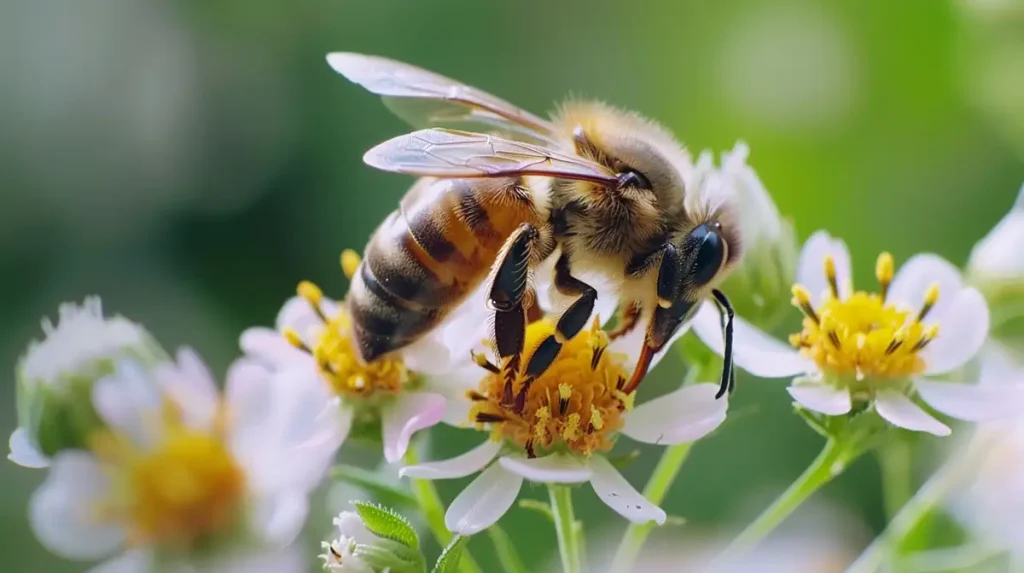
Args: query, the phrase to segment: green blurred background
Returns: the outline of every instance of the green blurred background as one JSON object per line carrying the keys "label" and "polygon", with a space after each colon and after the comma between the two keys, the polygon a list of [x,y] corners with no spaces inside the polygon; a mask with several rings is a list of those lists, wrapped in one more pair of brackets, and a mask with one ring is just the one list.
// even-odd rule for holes
{"label": "green blurred background", "polygon": [[[377,222],[396,206],[410,179],[369,170],[360,161],[363,150],[406,129],[373,97],[331,72],[323,57],[330,50],[362,51],[406,60],[480,87],[541,113],[571,92],[632,108],[666,123],[691,149],[729,149],[738,138],[749,142],[752,164],[802,238],[821,227],[851,242],[857,276],[867,281],[877,252],[889,249],[900,261],[918,251],[936,251],[958,262],[1008,207],[1024,176],[1024,6],[1014,0],[817,2],[809,0],[699,2],[395,0],[293,0],[287,3],[228,0],[6,0],[0,13],[0,362],[12,368],[43,315],[54,315],[59,302],[101,293],[106,308],[145,323],[166,346],[195,345],[220,372],[237,353],[237,334],[248,325],[270,322],[298,279],[313,279],[338,296],[346,286],[336,261],[342,247],[360,248]],[[732,529],[750,518],[790,482],[813,457],[821,441],[791,411],[782,384],[743,379],[732,409],[744,413],[697,447],[664,508],[688,519],[687,529],[668,529],[655,535],[669,541]],[[6,570],[82,571],[45,553],[26,527],[26,499],[44,474],[0,463],[0,529]],[[876,464],[867,458],[823,492],[831,507],[827,523],[851,551],[858,551],[883,524]],[[503,522],[533,564],[545,558],[555,541],[538,514],[516,509]],[[624,523],[582,488],[576,497],[588,524],[618,532]],[[439,430],[433,455],[448,455],[479,439],[470,432]],[[653,447],[626,470],[627,478],[640,487],[657,459]],[[0,420],[4,433],[14,428],[13,377],[8,378]],[[368,448],[350,447],[344,453],[367,464],[376,461]],[[464,485],[460,481],[439,484],[448,501]],[[676,379],[677,363],[656,382],[665,390]],[[478,557],[490,546],[473,541]]]}

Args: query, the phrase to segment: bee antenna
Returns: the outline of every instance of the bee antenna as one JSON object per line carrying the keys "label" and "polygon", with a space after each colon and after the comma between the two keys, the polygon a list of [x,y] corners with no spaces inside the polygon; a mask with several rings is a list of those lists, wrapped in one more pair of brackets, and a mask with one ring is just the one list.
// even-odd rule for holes
{"label": "bee antenna", "polygon": [[734,310],[727,296],[721,290],[713,289],[712,293],[721,314],[721,318],[724,341],[723,364],[722,374],[719,391],[716,395],[716,399],[722,398],[727,392],[732,393],[735,387],[735,379],[733,355],[734,321]]}

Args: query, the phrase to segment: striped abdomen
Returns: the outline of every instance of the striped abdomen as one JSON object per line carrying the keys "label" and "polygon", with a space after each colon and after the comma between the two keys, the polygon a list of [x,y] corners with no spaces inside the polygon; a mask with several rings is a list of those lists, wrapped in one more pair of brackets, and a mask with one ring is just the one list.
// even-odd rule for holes
{"label": "striped abdomen", "polygon": [[407,192],[398,211],[391,213],[373,234],[367,246],[362,264],[353,279],[346,302],[352,315],[355,339],[362,358],[367,362],[414,342],[442,321],[449,310],[455,307],[482,282],[507,237],[524,221],[546,226],[546,218],[539,215],[529,194],[517,180],[461,179],[422,179]]}

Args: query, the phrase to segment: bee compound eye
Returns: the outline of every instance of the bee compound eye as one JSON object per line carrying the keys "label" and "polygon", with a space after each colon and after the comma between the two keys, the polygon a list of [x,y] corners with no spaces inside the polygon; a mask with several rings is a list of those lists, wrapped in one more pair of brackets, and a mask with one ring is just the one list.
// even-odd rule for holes
{"label": "bee compound eye", "polygon": [[696,250],[691,271],[691,278],[698,285],[702,286],[711,282],[720,270],[724,262],[726,254],[726,245],[721,235],[713,225],[702,225],[691,233],[692,245]]}

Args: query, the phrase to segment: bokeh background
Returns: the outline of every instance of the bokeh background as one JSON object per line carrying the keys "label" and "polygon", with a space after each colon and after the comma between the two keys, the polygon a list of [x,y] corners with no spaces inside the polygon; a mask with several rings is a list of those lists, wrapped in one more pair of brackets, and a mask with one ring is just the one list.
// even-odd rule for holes
{"label": "bokeh background", "polygon": [[[167,347],[194,344],[220,372],[237,353],[237,335],[246,325],[268,324],[300,278],[313,279],[338,296],[346,286],[336,261],[342,247],[361,248],[376,223],[396,206],[410,179],[370,170],[359,160],[365,149],[406,129],[375,98],[331,72],[323,56],[333,50],[361,51],[406,60],[483,88],[538,113],[570,94],[594,96],[664,121],[692,149],[728,150],[739,138],[751,145],[750,161],[802,238],[821,227],[850,241],[858,278],[869,280],[875,255],[884,248],[901,260],[919,251],[935,251],[961,264],[972,246],[1007,210],[1024,176],[1024,7],[1019,0],[818,2],[811,0],[700,2],[542,1],[293,0],[287,3],[222,0],[5,0],[0,10],[0,363],[8,369],[0,410],[2,435],[14,428],[13,366],[44,315],[54,315],[59,302],[101,293],[106,308],[145,323]],[[657,532],[654,542],[693,539],[741,526],[793,480],[816,453],[820,440],[793,414],[781,384],[743,379],[732,408],[743,413],[697,447],[664,508],[686,518],[687,526]],[[883,525],[877,465],[867,457],[819,495],[815,529],[838,537],[840,552],[857,552]],[[82,571],[45,553],[27,529],[26,502],[43,474],[4,463],[0,465],[0,529],[6,571]],[[532,565],[546,560],[554,546],[554,534],[539,514],[519,509],[503,521]],[[576,502],[589,527],[615,538],[624,523],[582,488]],[[440,457],[475,442],[472,432],[439,431],[431,449]],[[657,460],[647,449],[625,473],[639,488]],[[353,446],[342,454],[363,465],[376,463],[372,450]],[[477,557],[493,565],[483,538],[471,544]],[[651,385],[668,389],[679,363]],[[464,483],[441,483],[442,493],[449,501]],[[338,511],[324,502],[322,516]]]}

